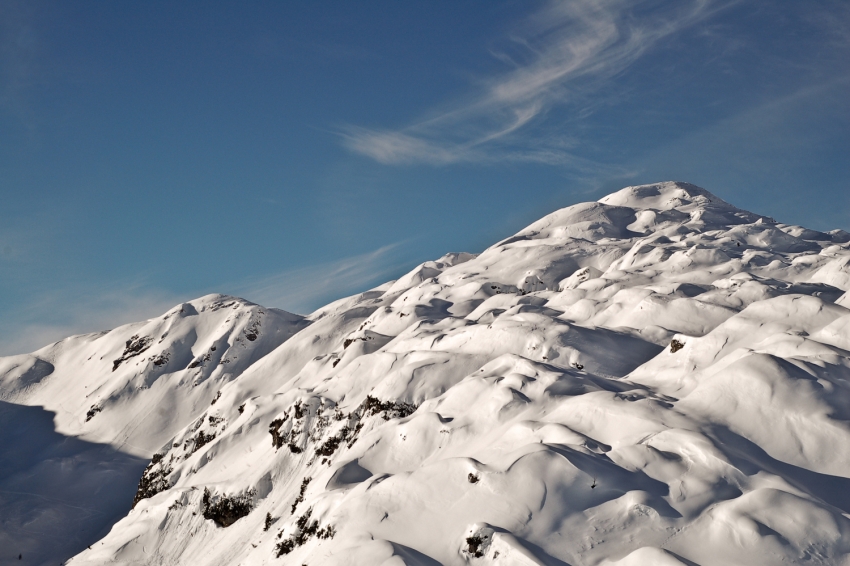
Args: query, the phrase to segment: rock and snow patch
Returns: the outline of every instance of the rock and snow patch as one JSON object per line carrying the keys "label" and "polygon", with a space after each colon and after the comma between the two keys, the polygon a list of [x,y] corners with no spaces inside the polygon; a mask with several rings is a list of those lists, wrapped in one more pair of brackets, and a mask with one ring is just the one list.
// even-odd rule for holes
{"label": "rock and snow patch", "polygon": [[[600,200],[558,210],[479,254],[450,254],[417,267],[396,281],[336,302],[304,318],[217,294],[175,307],[164,316],[96,335],[73,337],[29,355],[0,359],[0,399],[55,410],[57,431],[153,458],[126,495],[126,515],[98,542],[71,559],[70,564],[258,565],[263,564],[514,565],[850,564],[850,237],[841,231],[816,232],[736,208],[697,186],[673,182],[626,188]],[[38,474],[28,474],[29,489],[39,490]],[[6,505],[3,517],[22,512]]]}

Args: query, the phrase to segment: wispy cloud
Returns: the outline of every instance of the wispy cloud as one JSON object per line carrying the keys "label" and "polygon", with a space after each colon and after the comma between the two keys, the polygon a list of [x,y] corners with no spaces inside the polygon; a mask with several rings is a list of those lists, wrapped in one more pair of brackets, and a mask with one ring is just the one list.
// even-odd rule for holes
{"label": "wispy cloud", "polygon": [[30,352],[69,336],[111,329],[127,323],[148,319],[162,314],[175,305],[192,297],[182,297],[166,291],[151,288],[141,284],[124,283],[92,289],[66,289],[43,295],[13,311],[4,313],[0,321],[0,355],[10,355]]}
{"label": "wispy cloud", "polygon": [[0,317],[0,356],[28,353],[69,336],[111,329],[127,323],[145,320],[163,314],[173,306],[211,292],[218,292],[240,296],[265,306],[281,308],[293,312],[308,313],[332,300],[366,290],[399,274],[414,263],[403,254],[404,241],[366,253],[337,260],[288,270],[260,279],[219,285],[214,288],[179,294],[153,287],[144,281],[115,282],[97,287],[72,286],[39,295],[26,304],[5,310]]}
{"label": "wispy cloud", "polygon": [[483,81],[477,93],[469,100],[431,118],[397,130],[347,126],[339,133],[346,148],[385,164],[421,163],[442,165],[460,162],[517,161],[566,165],[579,171],[599,169],[601,165],[577,157],[571,149],[576,140],[564,135],[545,134],[544,117],[555,107],[573,104],[576,116],[582,114],[582,100],[607,80],[621,73],[661,40],[700,22],[730,2],[717,0],[687,0],[660,5],[657,1],[608,0],[551,1],[544,9],[532,15],[511,37],[511,52],[501,51],[493,54],[512,68],[500,75]]}
{"label": "wispy cloud", "polygon": [[259,280],[229,286],[228,293],[240,296],[268,307],[275,307],[302,314],[311,312],[329,301],[351,294],[363,291],[373,286],[384,282],[406,267],[411,267],[410,260],[401,254],[403,243],[396,243],[366,253],[337,260],[294,269],[286,270]]}

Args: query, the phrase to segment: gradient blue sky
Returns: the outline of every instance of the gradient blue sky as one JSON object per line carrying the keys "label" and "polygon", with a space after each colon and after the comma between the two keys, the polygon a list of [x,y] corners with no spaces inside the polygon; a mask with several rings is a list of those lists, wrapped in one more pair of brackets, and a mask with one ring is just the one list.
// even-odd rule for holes
{"label": "gradient blue sky", "polygon": [[332,299],[368,288],[449,251],[479,251],[556,208],[600,197],[625,185],[685,179],[741,207],[816,229],[850,228],[850,4],[844,0],[779,1],[653,0],[370,2],[97,2],[0,0],[0,355],[29,351],[69,334],[98,330],[160,314],[174,304],[211,292],[235,293],[265,305],[305,313]]}

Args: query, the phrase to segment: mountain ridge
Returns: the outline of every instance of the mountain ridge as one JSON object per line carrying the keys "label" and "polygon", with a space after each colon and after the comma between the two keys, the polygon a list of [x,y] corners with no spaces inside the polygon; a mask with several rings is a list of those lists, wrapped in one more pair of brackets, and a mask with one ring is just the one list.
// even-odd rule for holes
{"label": "mountain ridge", "polygon": [[26,355],[0,359],[0,398],[56,411],[56,431],[139,456],[156,455],[145,471],[134,508],[101,541],[74,557],[69,564],[475,564],[697,564],[850,563],[850,502],[842,494],[849,486],[850,443],[850,294],[850,233],[818,232],[741,210],[693,184],[668,182],[622,189],[598,201],[561,208],[478,254],[447,254],[377,288],[330,304],[304,317],[215,294],[176,306],[162,316],[103,333],[73,337]]}

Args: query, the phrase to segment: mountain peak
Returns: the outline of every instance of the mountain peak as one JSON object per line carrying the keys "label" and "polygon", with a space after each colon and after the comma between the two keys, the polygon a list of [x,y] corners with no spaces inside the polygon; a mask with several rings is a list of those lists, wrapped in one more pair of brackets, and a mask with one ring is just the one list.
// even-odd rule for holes
{"label": "mountain peak", "polygon": [[706,190],[690,183],[674,181],[667,181],[658,183],[627,187],[601,198],[598,202],[613,206],[619,206],[642,210],[646,209],[667,210],[686,207],[693,205],[699,206],[708,204],[723,205],[734,208],[720,198]]}
{"label": "mountain peak", "polygon": [[708,230],[727,230],[732,226],[759,222],[776,223],[772,219],[739,209],[717,197],[708,191],[692,184],[680,182],[664,182],[655,184],[627,187],[604,197],[598,201],[575,204],[556,211],[533,223],[512,237],[499,243],[496,247],[523,240],[548,241],[553,243],[579,239],[596,242],[606,239],[624,240],[655,234],[670,237],[687,232],[700,232]]}

